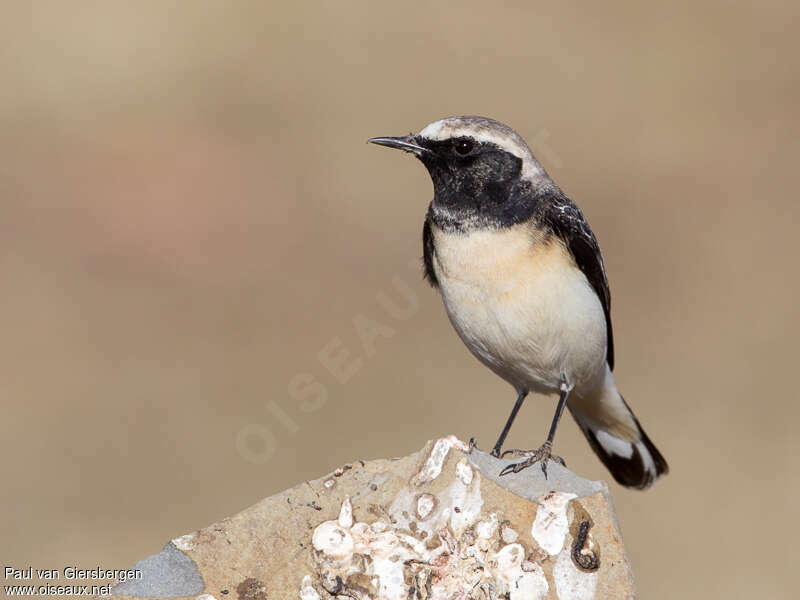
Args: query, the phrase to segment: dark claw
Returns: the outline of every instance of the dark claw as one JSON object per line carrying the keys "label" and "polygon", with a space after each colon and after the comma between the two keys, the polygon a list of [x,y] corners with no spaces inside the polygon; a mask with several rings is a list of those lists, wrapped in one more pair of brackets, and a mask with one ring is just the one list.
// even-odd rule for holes
{"label": "dark claw", "polygon": [[551,454],[551,447],[549,443],[545,443],[543,446],[536,450],[528,452],[524,452],[517,450],[507,450],[503,455],[511,454],[518,455],[528,455],[528,458],[522,461],[508,465],[500,472],[499,476],[503,476],[512,473],[517,473],[530,466],[538,462],[546,479],[548,478],[547,471],[547,461],[552,460],[564,466],[567,466],[561,457]]}
{"label": "dark claw", "polygon": [[509,464],[500,472],[499,476],[503,476],[513,472],[513,473],[517,473],[521,471],[532,464],[529,459],[521,462]]}
{"label": "dark claw", "polygon": [[504,469],[503,468],[499,474],[500,478],[501,477],[513,472],[518,472],[514,470],[518,463],[514,463],[507,466]]}

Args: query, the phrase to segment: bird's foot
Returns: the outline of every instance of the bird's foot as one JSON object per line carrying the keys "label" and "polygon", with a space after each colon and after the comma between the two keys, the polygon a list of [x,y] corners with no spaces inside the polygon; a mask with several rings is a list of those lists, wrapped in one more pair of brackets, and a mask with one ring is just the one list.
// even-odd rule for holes
{"label": "bird's foot", "polygon": [[501,448],[501,444],[499,441],[490,452],[490,455],[496,458],[500,458],[501,454],[500,453]]}
{"label": "bird's foot", "polygon": [[546,441],[540,448],[533,450],[510,449],[502,453],[502,458],[508,455],[516,457],[527,457],[523,461],[516,463],[509,464],[500,472],[500,476],[506,475],[510,473],[517,473],[530,466],[536,463],[540,463],[542,471],[547,479],[547,464],[548,460],[552,460],[566,467],[565,461],[560,456],[552,455],[552,444]]}

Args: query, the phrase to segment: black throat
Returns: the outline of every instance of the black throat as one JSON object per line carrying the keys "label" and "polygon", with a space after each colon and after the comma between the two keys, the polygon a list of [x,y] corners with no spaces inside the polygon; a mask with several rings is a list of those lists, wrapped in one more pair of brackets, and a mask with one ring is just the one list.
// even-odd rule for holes
{"label": "black throat", "polygon": [[522,177],[522,159],[492,144],[483,144],[478,154],[465,157],[454,157],[449,151],[449,142],[428,142],[424,145],[432,151],[419,157],[430,174],[434,187],[434,197],[428,217],[441,229],[447,231],[463,231],[484,228],[504,228],[526,221],[534,215],[543,196],[554,191],[546,188],[558,188],[545,176],[540,184]]}

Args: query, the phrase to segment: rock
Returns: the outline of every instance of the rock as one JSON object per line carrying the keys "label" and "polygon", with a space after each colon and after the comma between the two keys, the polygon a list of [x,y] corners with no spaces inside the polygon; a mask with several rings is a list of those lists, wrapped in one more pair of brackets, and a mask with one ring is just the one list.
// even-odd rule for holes
{"label": "rock", "polygon": [[363,600],[508,599],[512,600],[558,598],[564,600],[636,598],[636,591],[606,483],[584,480],[556,463],[549,462],[547,480],[538,466],[500,478],[497,473],[512,461],[496,459],[451,436],[430,442],[421,451],[400,459],[361,461],[342,466],[326,476],[272,496],[234,516],[196,532],[173,540],[159,553],[135,565],[143,575],[115,586],[116,597],[260,600],[327,600],[336,596]]}

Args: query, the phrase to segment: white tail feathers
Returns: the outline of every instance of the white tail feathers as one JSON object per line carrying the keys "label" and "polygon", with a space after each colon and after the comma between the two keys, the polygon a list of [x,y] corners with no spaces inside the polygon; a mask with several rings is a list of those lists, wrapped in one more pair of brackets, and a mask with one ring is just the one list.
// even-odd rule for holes
{"label": "white tail feathers", "polygon": [[634,414],[613,385],[606,386],[599,398],[576,398],[576,402],[567,402],[570,411],[597,455],[611,473],[617,482],[624,486],[639,489],[645,489],[652,485],[658,477],[668,472],[667,462],[643,430]]}

